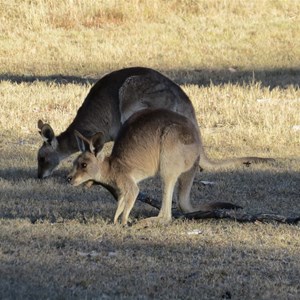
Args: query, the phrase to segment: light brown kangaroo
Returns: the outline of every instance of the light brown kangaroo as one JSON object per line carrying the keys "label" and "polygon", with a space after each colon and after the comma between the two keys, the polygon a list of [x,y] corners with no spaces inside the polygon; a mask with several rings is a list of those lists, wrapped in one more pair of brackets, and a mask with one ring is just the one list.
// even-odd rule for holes
{"label": "light brown kangaroo", "polygon": [[38,122],[38,127],[44,142],[38,153],[38,178],[44,178],[50,175],[63,159],[78,151],[76,140],[73,133],[76,129],[85,136],[90,137],[97,132],[102,131],[104,143],[114,141],[123,122],[131,115],[140,110],[148,108],[164,108],[178,113],[185,116],[193,122],[200,137],[199,148],[200,154],[200,165],[202,169],[234,165],[235,164],[249,164],[253,162],[264,162],[272,160],[267,158],[251,157],[234,158],[216,162],[209,160],[204,151],[193,105],[188,97],[180,87],[172,81],[160,73],[152,69],[139,67],[118,70],[108,74],[99,80],[91,89],[73,121],[65,131],[56,137],[52,128],[49,124],[44,124],[40,119]]}
{"label": "light brown kangaroo", "polygon": [[[190,192],[198,166],[200,155],[200,140],[197,128],[192,121],[183,116],[168,110],[160,109],[156,110],[146,109],[133,115],[124,124],[119,133],[114,145],[110,156],[104,157],[99,153],[105,140],[102,132],[96,134],[90,139],[88,139],[75,130],[75,134],[78,140],[78,146],[83,153],[74,161],[73,169],[67,180],[74,186],[93,180],[113,190],[118,202],[117,208],[114,218],[114,223],[118,223],[118,218],[122,213],[122,224],[126,225],[132,208],[139,192],[138,183],[145,179],[159,174],[163,184],[163,194],[162,205],[158,217],[149,218],[144,221],[144,225],[154,222],[165,223],[171,221],[172,215],[172,198],[175,185],[178,180],[178,202],[180,209],[184,212],[191,212],[195,211],[190,202]],[[239,208],[235,205],[228,203],[217,202],[203,205],[196,209],[207,211],[216,208]]]}

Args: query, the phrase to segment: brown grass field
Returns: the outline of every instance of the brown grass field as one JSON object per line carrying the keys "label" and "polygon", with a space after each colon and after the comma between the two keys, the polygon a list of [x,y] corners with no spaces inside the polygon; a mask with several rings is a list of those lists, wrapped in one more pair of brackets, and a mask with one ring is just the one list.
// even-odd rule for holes
{"label": "brown grass field", "polygon": [[[65,177],[71,166],[72,159],[67,159],[51,178],[41,181],[37,179],[36,154],[42,142],[37,130],[37,119],[50,122],[57,134],[63,131],[72,120],[93,83],[105,73],[120,68],[140,65],[157,69],[177,82],[191,98],[196,110],[206,150],[211,158],[218,159],[234,156],[256,155],[276,158],[276,163],[203,172],[197,175],[191,194],[192,202],[229,201],[243,206],[246,213],[270,213],[292,216],[300,216],[300,2],[295,0],[212,1],[174,0],[83,1],[75,0],[0,0],[0,243],[0,299],[300,299],[300,235],[299,224],[289,225],[272,222],[241,223],[230,220],[174,220],[169,226],[140,229],[129,227],[113,226],[112,219],[116,205],[110,194],[100,186],[73,188],[66,183]],[[157,214],[157,209],[137,202],[131,214],[132,221]],[[154,198],[161,198],[161,187],[158,178],[141,183],[141,190]],[[214,181],[215,185],[203,186],[201,180]],[[104,149],[109,153],[111,144]]]}

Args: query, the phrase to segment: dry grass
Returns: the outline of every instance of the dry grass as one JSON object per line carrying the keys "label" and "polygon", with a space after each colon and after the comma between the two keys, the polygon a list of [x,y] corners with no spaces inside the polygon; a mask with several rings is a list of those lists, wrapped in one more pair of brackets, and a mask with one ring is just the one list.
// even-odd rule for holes
{"label": "dry grass", "polygon": [[[300,246],[299,227],[274,224],[243,224],[227,221],[174,221],[171,226],[138,230],[133,227],[126,229],[112,225],[111,221],[116,205],[107,191],[100,187],[89,189],[71,187],[66,184],[64,177],[70,167],[71,160],[66,161],[53,177],[43,181],[36,180],[36,152],[41,143],[36,126],[37,119],[49,120],[57,133],[65,129],[72,119],[95,79],[110,70],[126,66],[145,65],[159,69],[179,83],[191,98],[196,109],[207,151],[214,158],[255,154],[276,157],[276,163],[198,174],[190,197],[195,205],[201,201],[230,201],[243,206],[250,212],[270,212],[288,215],[300,215],[300,173],[299,151],[300,131],[295,126],[300,125],[300,71],[300,5],[298,1],[187,1],[138,0],[122,1],[67,1],[47,0],[23,1],[0,1],[0,152],[0,299],[93,299],[197,299],[299,299]],[[132,220],[157,214],[157,210],[138,203],[132,213]],[[160,197],[160,185],[156,178],[142,184],[142,190],[155,197]],[[201,179],[216,181],[216,186],[201,186]],[[194,229],[201,229],[198,235],[187,234]]]}
{"label": "dry grass", "polygon": [[66,1],[48,0],[26,1],[0,1],[1,36],[0,43],[0,60],[2,68],[8,73],[45,75],[49,74],[90,75],[98,75],[99,71],[134,65],[145,65],[172,70],[185,69],[238,67],[243,70],[290,68],[300,67],[300,3],[294,0],[284,1],[273,1],[269,0],[259,1],[227,1],[217,0],[211,1],[173,0],[169,1],[153,0],[130,0],[125,2],[116,0],[94,1],[96,0],[82,1],[72,0]]}
{"label": "dry grass", "polygon": [[[1,274],[2,292],[6,298],[17,298],[30,299],[34,298],[97,299],[218,299],[226,298],[241,299],[296,299],[299,292],[298,280],[299,276],[299,260],[298,251],[290,249],[299,247],[299,240],[295,242],[295,236],[299,235],[299,229],[293,227],[288,230],[283,226],[275,227],[271,225],[251,225],[229,224],[225,222],[205,222],[200,226],[195,222],[176,223],[165,229],[149,229],[138,232],[133,229],[124,230],[101,221],[84,224],[74,221],[54,225],[47,223],[33,225],[25,219],[16,223],[5,219],[1,224],[2,229],[1,238],[6,240],[6,244],[2,249],[1,259],[3,266]],[[204,234],[194,236],[186,233],[200,227]]]}

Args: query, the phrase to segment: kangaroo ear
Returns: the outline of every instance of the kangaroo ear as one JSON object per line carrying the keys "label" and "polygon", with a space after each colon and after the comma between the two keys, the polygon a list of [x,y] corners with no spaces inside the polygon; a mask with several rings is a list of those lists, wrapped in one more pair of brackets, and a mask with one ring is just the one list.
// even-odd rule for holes
{"label": "kangaroo ear", "polygon": [[44,141],[53,146],[53,147],[56,146],[56,138],[53,130],[51,126],[48,124],[43,123],[40,119],[38,122],[38,128],[40,129],[39,133],[40,133]]}
{"label": "kangaroo ear", "polygon": [[74,130],[74,134],[76,138],[79,150],[82,152],[88,151],[93,152],[90,149],[91,142],[86,138],[79,132],[76,130]]}
{"label": "kangaroo ear", "polygon": [[37,124],[39,129],[41,130],[44,124],[42,120],[38,120],[38,124]]}
{"label": "kangaroo ear", "polygon": [[103,132],[99,132],[97,133],[91,137],[91,144],[93,148],[91,151],[97,157],[98,155],[101,151],[102,150],[105,143],[104,135]]}

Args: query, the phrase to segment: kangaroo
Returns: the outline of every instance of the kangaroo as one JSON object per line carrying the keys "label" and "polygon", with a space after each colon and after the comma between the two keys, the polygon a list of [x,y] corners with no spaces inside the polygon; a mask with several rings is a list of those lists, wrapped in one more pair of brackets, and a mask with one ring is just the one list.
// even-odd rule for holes
{"label": "kangaroo", "polygon": [[234,165],[235,164],[249,164],[255,162],[265,162],[273,160],[268,158],[250,157],[234,158],[221,161],[211,161],[205,154],[198,125],[194,108],[190,100],[183,90],[170,79],[158,72],[152,69],[140,67],[135,67],[118,70],[110,73],[101,78],[91,89],[77,113],[73,121],[64,132],[56,136],[53,129],[49,124],[44,124],[40,119],[38,122],[39,131],[44,141],[38,152],[38,177],[43,178],[50,176],[63,159],[78,151],[77,142],[73,133],[76,129],[85,136],[91,136],[97,132],[102,131],[104,143],[114,141],[122,124],[134,113],[140,110],[148,108],[164,108],[178,113],[186,117],[192,121],[195,126],[200,138],[199,146],[200,152],[200,167],[203,169]]}
{"label": "kangaroo", "polygon": [[[88,139],[76,130],[75,133],[81,153],[74,162],[72,171],[68,176],[68,180],[72,185],[77,186],[88,181],[96,181],[114,191],[113,193],[118,200],[117,209],[114,216],[114,225],[118,222],[119,217],[122,213],[122,226],[127,224],[129,215],[139,192],[138,183],[145,179],[159,174],[163,184],[163,194],[162,205],[158,216],[146,219],[142,222],[143,226],[155,223],[167,223],[171,221],[172,215],[172,198],[175,185],[178,180],[178,200],[179,208],[184,212],[191,212],[195,211],[190,202],[190,192],[200,159],[200,140],[197,128],[193,122],[184,116],[168,110],[162,109],[155,110],[147,109],[136,113],[125,122],[116,139],[110,156],[104,157],[100,152],[105,141],[104,133],[100,132]],[[232,204],[224,202],[218,202],[211,204],[206,204],[197,209],[206,211],[218,208],[240,208]]]}

